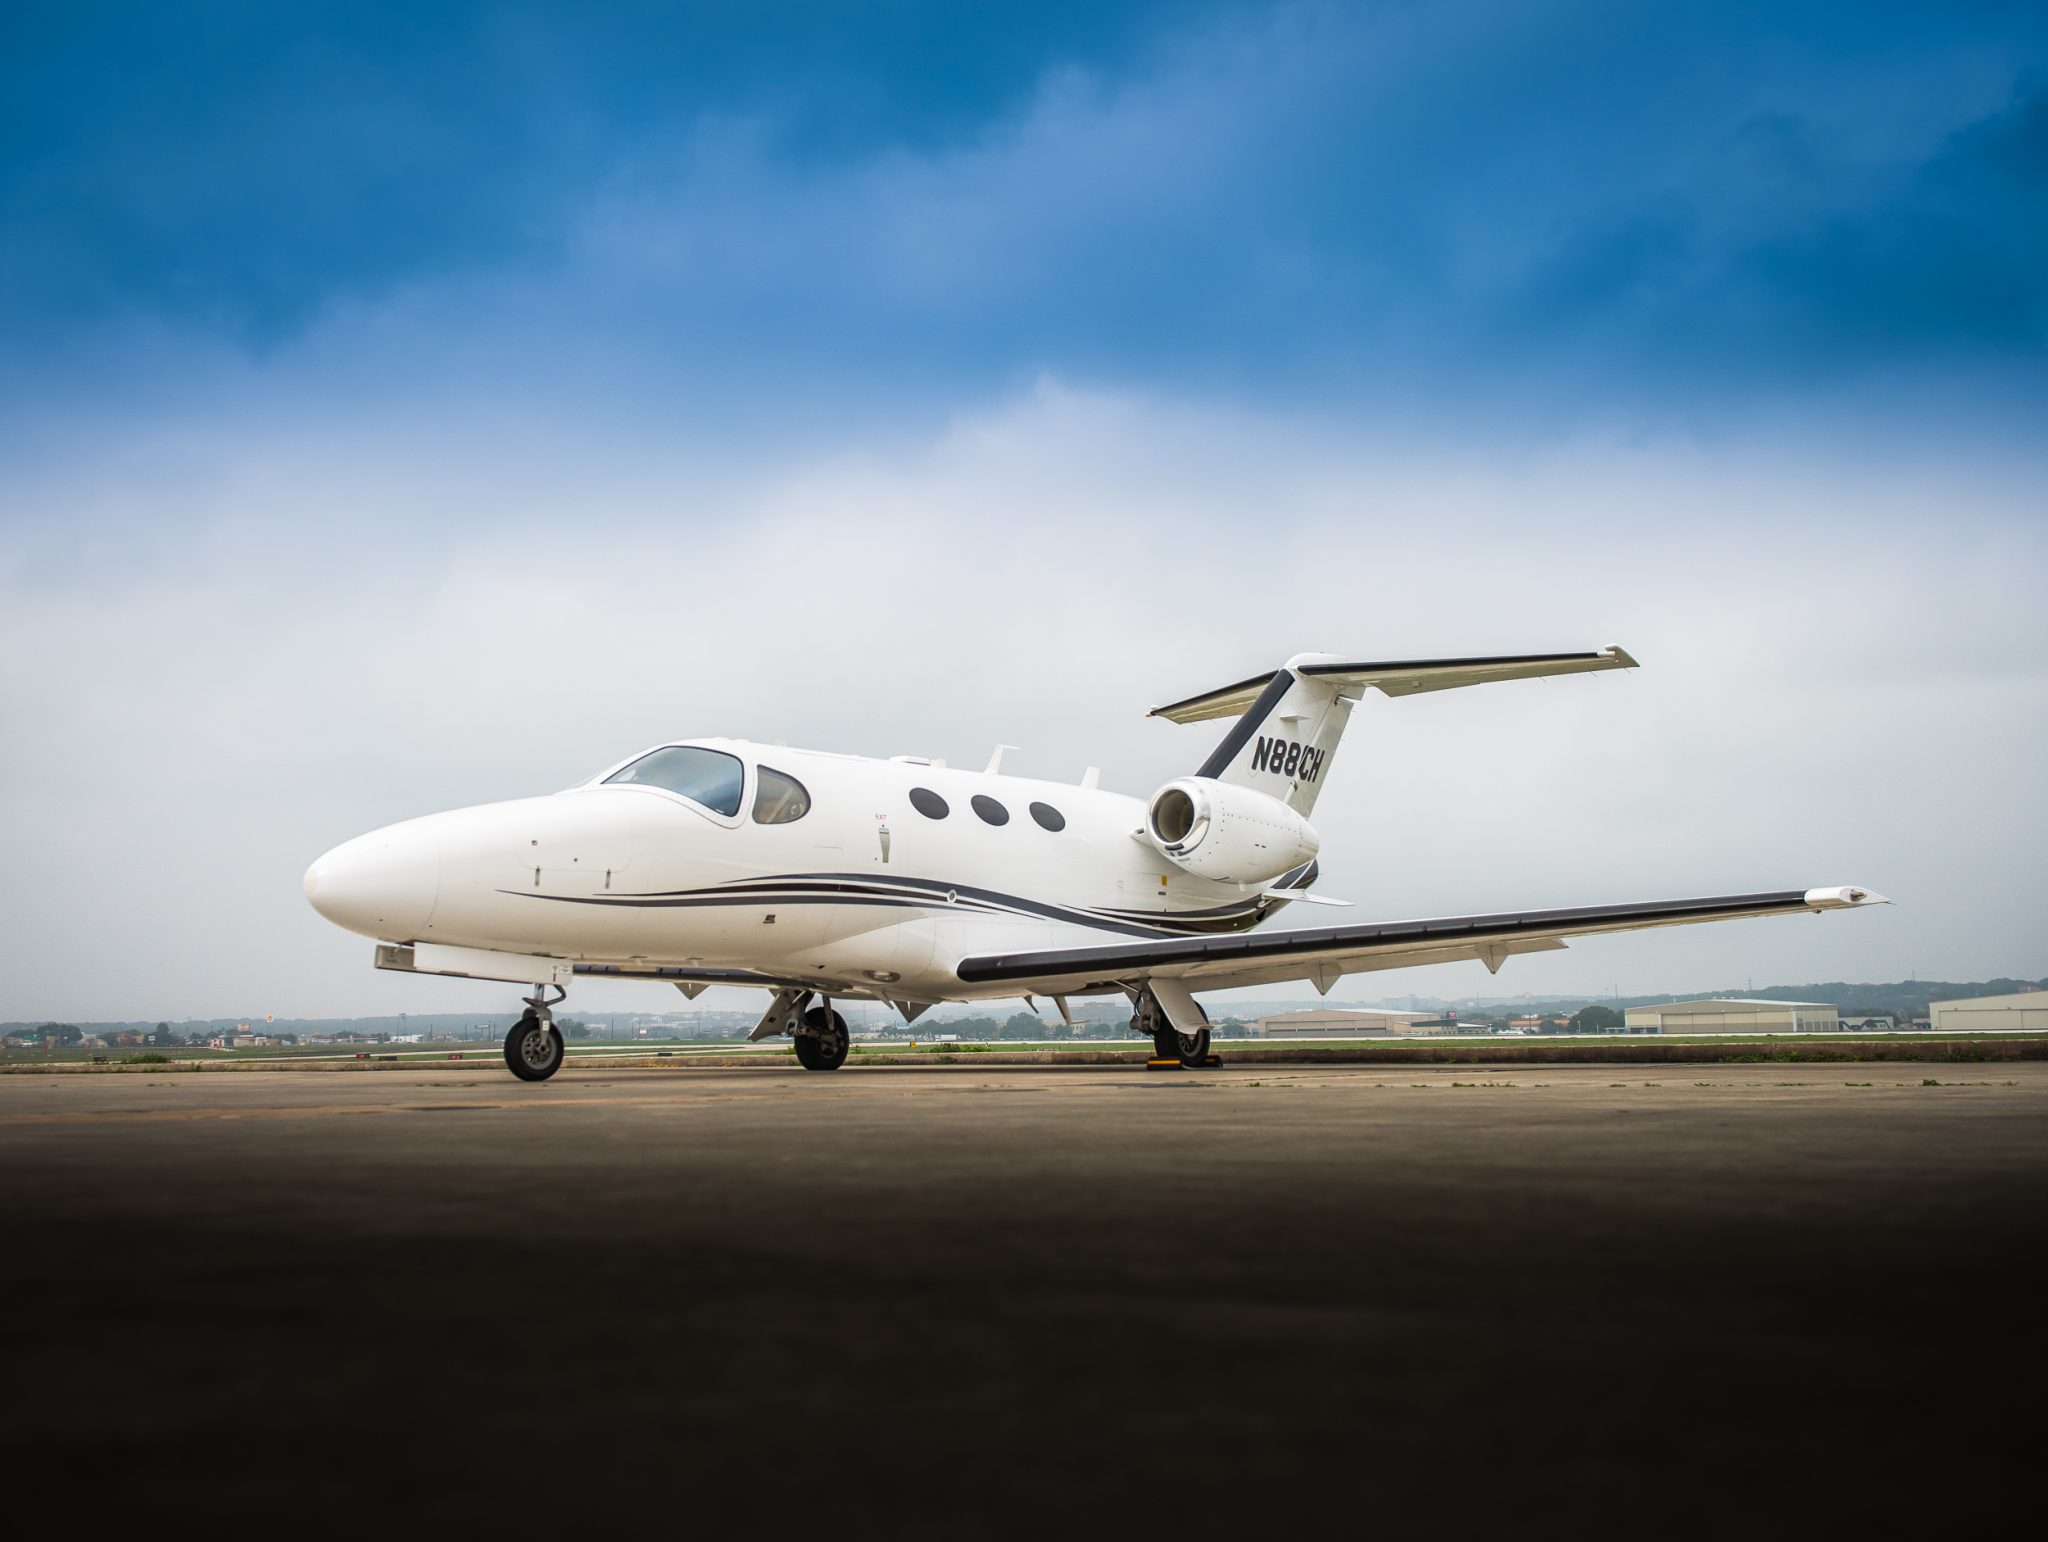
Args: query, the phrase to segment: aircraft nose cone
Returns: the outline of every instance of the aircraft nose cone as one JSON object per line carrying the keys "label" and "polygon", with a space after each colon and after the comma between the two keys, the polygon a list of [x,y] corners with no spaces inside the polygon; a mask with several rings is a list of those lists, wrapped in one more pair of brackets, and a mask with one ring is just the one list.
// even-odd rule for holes
{"label": "aircraft nose cone", "polygon": [[304,892],[316,911],[339,926],[372,937],[398,941],[416,938],[429,923],[438,895],[440,866],[437,848],[422,832],[401,825],[379,830],[339,845],[316,860],[303,877]]}

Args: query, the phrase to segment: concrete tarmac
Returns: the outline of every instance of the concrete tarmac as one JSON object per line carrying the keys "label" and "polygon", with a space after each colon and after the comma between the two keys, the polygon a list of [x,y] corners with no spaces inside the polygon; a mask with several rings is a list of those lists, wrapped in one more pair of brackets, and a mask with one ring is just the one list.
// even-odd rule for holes
{"label": "concrete tarmac", "polygon": [[76,1514],[344,1535],[397,1524],[550,1533],[652,1508],[671,1526],[1005,1535],[1134,1527],[1216,1536],[1324,1521],[1408,1536],[1601,1531],[1770,1536],[1919,1521],[1950,1532],[2031,1486],[2043,1341],[2039,1295],[2048,1191],[2048,1063],[1949,1066],[1366,1067],[1161,1073],[1116,1068],[570,1071],[538,1087],[482,1065],[356,1075],[0,1076],[0,1214],[9,1291],[0,1336],[12,1500],[56,1499]]}

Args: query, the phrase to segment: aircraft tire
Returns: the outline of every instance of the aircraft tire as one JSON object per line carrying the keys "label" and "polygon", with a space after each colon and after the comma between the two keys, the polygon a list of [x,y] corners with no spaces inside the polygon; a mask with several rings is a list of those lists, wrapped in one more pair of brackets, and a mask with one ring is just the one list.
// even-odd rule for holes
{"label": "aircraft tire", "polygon": [[507,1065],[514,1076],[524,1081],[537,1082],[546,1080],[559,1070],[565,1057],[565,1045],[562,1034],[552,1023],[543,1025],[533,1013],[523,1015],[509,1032],[504,1044],[504,1054]]}
{"label": "aircraft tire", "polygon": [[836,1010],[831,1012],[829,1028],[826,1022],[824,1008],[814,1007],[804,1013],[802,1020],[804,1027],[813,1031],[798,1033],[795,1038],[796,1056],[804,1069],[814,1071],[835,1071],[843,1065],[850,1051],[850,1036],[844,1019]]}
{"label": "aircraft tire", "polygon": [[1180,1057],[1179,1035],[1170,1027],[1162,1027],[1153,1034],[1154,1059],[1176,1059]]}
{"label": "aircraft tire", "polygon": [[1176,1056],[1185,1068],[1195,1069],[1203,1066],[1210,1052],[1211,1034],[1209,1029],[1204,1028],[1191,1035],[1173,1033],[1168,1035],[1174,1042],[1174,1047],[1170,1053]]}

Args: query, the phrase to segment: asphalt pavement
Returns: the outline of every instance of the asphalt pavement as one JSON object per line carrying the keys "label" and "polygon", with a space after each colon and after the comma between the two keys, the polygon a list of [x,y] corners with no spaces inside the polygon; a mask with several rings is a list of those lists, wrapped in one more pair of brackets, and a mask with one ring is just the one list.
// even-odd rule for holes
{"label": "asphalt pavement", "polygon": [[2043,1341],[2038,1294],[2048,1202],[2048,1063],[1948,1066],[1381,1066],[1167,1072],[1104,1068],[570,1070],[530,1087],[487,1064],[386,1072],[0,1076],[0,1223],[7,1241],[1,1429],[18,1503],[47,1499],[105,1518],[342,1535],[398,1523],[540,1534],[650,1512],[672,1527],[1017,1535],[1117,1529],[1220,1535],[1324,1521],[1411,1536],[1600,1531],[1769,1536],[1918,1521],[1954,1530],[2031,1482]]}

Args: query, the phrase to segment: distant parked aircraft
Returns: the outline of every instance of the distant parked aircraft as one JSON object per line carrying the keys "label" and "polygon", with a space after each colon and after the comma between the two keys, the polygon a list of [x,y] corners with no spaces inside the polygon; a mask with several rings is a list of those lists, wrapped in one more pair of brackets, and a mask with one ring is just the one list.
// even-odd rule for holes
{"label": "distant parked aircraft", "polygon": [[1321,653],[1152,711],[1176,723],[1236,719],[1201,767],[1141,800],[1099,789],[1092,769],[1078,786],[1002,775],[1000,749],[980,773],[909,755],[882,760],[713,738],[661,743],[562,793],[427,815],[355,838],[321,856],[305,874],[306,896],[332,922],[378,940],[378,967],[533,984],[504,1049],[510,1070],[529,1081],[553,1075],[565,1052],[551,1013],[576,975],[672,982],[691,998],[710,985],[761,987],[772,997],[752,1037],[790,1034],[805,1068],[836,1070],[848,1056],[848,1029],[833,999],[885,1000],[913,1020],[934,1002],[1045,995],[1069,1022],[1069,997],[1121,993],[1160,1054],[1199,1065],[1210,1049],[1199,992],[1306,979],[1325,992],[1345,973],[1478,959],[1493,971],[1510,955],[1563,948],[1570,937],[1722,919],[1860,907],[1883,897],[1849,886],[1435,919],[1251,930],[1291,903],[1338,903],[1311,894],[1321,841],[1309,818],[1354,705],[1368,689],[1393,697],[1491,682],[1635,667],[1629,654],[1616,646],[1595,652],[1363,663]]}

